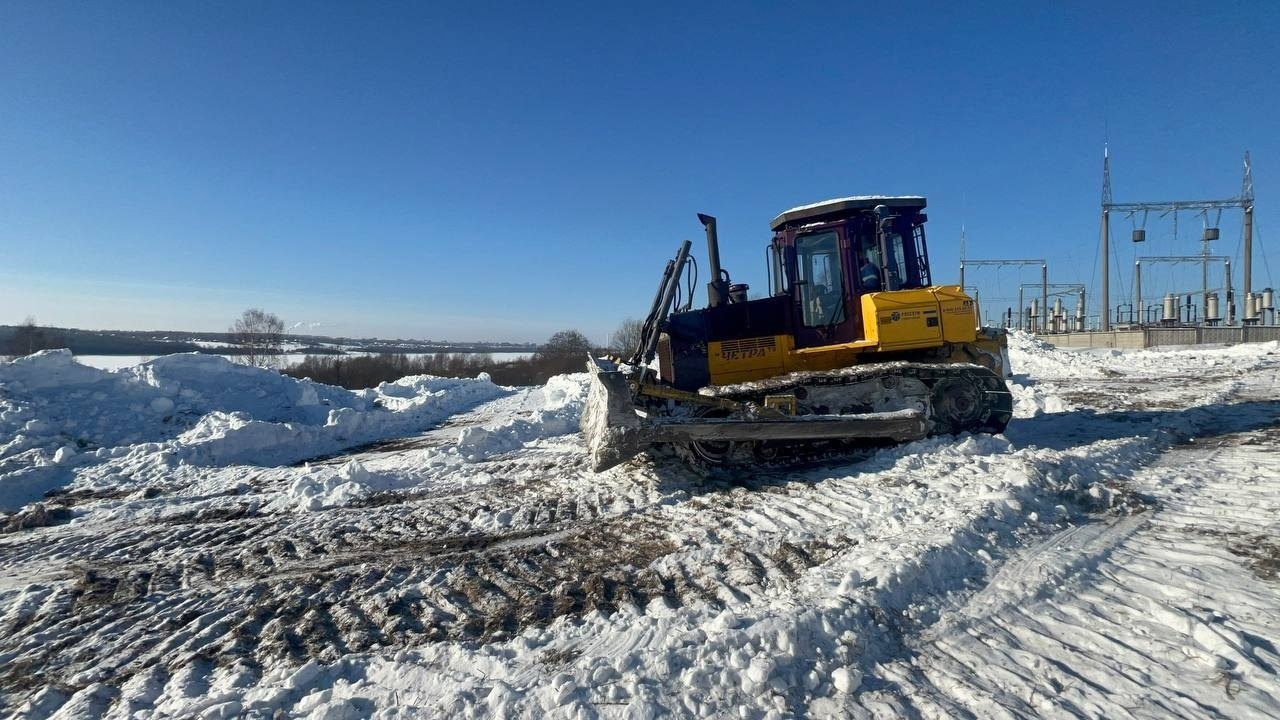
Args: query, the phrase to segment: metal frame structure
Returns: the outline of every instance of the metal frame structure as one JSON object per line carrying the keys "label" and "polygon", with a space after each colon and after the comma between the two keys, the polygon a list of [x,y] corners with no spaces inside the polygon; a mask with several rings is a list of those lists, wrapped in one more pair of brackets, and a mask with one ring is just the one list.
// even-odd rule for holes
{"label": "metal frame structure", "polygon": [[[965,265],[982,266],[994,266],[1001,267],[1005,266],[1022,267],[1034,265],[1041,265],[1042,306],[1041,311],[1040,327],[1045,327],[1047,320],[1047,300],[1048,296],[1047,263],[1044,259],[1003,259],[981,260],[970,260],[962,258],[959,265],[960,277],[960,287],[965,287]],[[1020,298],[1019,305],[1021,306],[1021,290],[1020,286]],[[1020,307],[1018,312],[1022,313],[1022,308]]]}
{"label": "metal frame structure", "polygon": [[[1109,303],[1110,257],[1110,242],[1109,221],[1111,212],[1122,212],[1131,217],[1138,212],[1174,212],[1190,210],[1206,211],[1239,208],[1244,212],[1243,239],[1243,290],[1246,300],[1252,296],[1252,238],[1254,199],[1250,157],[1247,150],[1244,156],[1244,173],[1240,197],[1219,200],[1181,200],[1156,202],[1116,203],[1112,201],[1111,182],[1109,162],[1109,150],[1104,147],[1103,185],[1101,203],[1101,249],[1103,269],[1101,287],[1101,331],[1110,331]],[[1206,242],[1205,252],[1194,258],[1205,263],[1207,272],[1208,255]]]}

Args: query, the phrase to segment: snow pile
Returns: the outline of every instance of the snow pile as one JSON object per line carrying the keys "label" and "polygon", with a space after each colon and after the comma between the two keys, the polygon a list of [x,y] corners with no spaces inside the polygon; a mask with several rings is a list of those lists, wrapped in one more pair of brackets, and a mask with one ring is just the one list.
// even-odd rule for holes
{"label": "snow pile", "polygon": [[[1013,330],[1008,333],[1008,347],[1014,380],[1021,383],[1033,377],[1039,380],[1053,380],[1069,378],[1084,378],[1095,379],[1109,376],[1110,372],[1105,361],[1095,354],[1059,349],[1035,335],[1022,331]],[[1108,351],[1117,353],[1121,351]]]}
{"label": "snow pile", "polygon": [[329,467],[305,468],[305,473],[295,481],[287,490],[266,506],[267,511],[286,511],[291,510],[312,511],[345,506],[368,497],[371,493],[392,488],[393,483],[371,473],[358,461],[353,459],[335,469]]}
{"label": "snow pile", "polygon": [[11,388],[24,388],[36,390],[65,385],[82,385],[92,383],[106,376],[105,372],[74,362],[70,350],[60,349],[41,351],[0,365],[0,382]]}
{"label": "snow pile", "polygon": [[488,378],[462,379],[416,376],[354,392],[235,363],[218,356],[195,354],[170,355],[130,368],[107,372],[77,364],[68,351],[55,349],[0,365],[0,509],[13,509],[71,481],[76,467],[111,462],[115,478],[147,481],[177,465],[286,464],[387,438],[420,432],[457,411],[508,393]]}
{"label": "snow pile", "polygon": [[1264,343],[1245,343],[1229,346],[1190,346],[1159,348],[1151,348],[1141,352],[1108,350],[1086,352],[1099,353],[1112,371],[1145,374],[1230,373],[1252,370],[1273,363],[1280,355],[1280,341],[1271,341]]}
{"label": "snow pile", "polygon": [[1098,348],[1057,348],[1049,341],[1022,331],[1011,331],[1008,335],[1009,351],[1015,380],[1060,381],[1071,379],[1103,379],[1134,375],[1157,377],[1176,374],[1247,370],[1269,364],[1280,355],[1280,342],[1246,343],[1229,346],[1191,346],[1129,350]]}
{"label": "snow pile", "polygon": [[0,366],[0,438],[11,438],[0,446],[0,458],[35,448],[52,450],[69,444],[83,450],[175,438],[209,412],[242,413],[261,421],[323,424],[334,407],[363,411],[370,405],[366,397],[306,380],[295,380],[272,371],[236,364],[219,356],[192,354],[173,355],[112,372],[76,364],[68,350],[44,351]]}
{"label": "snow pile", "polygon": [[478,461],[499,454],[519,449],[530,442],[544,438],[578,432],[590,380],[588,373],[553,376],[541,390],[542,404],[526,417],[506,418],[499,422],[481,426],[466,427],[460,434],[457,443],[458,452],[467,460]]}
{"label": "snow pile", "polygon": [[1118,404],[1158,404],[1162,398],[1179,396],[1177,388],[1193,377],[1221,381],[1198,401],[1207,403],[1230,394],[1238,383],[1232,378],[1273,364],[1280,355],[1280,342],[1252,343],[1229,346],[1189,346],[1141,350],[1058,348],[1037,336],[1021,331],[1009,332],[1009,352],[1013,373],[1008,383],[1014,398],[1014,418],[1028,418],[1047,413],[1061,413],[1076,409],[1076,405],[1062,397],[1076,392],[1085,383],[1116,398]]}
{"label": "snow pile", "polygon": [[1014,419],[1030,418],[1046,413],[1058,413],[1070,410],[1071,405],[1045,387],[1038,386],[1038,377],[1084,377],[1095,378],[1101,376],[1101,371],[1095,366],[1080,362],[1069,354],[1058,351],[1035,336],[1021,331],[1009,331],[1008,336],[1009,376],[1006,381],[1014,401]]}
{"label": "snow pile", "polygon": [[1070,411],[1074,407],[1045,386],[1040,385],[1026,377],[1015,376],[1007,381],[1007,385],[1013,397],[1013,415],[1015,419],[1023,419],[1030,418],[1047,413],[1058,413]]}

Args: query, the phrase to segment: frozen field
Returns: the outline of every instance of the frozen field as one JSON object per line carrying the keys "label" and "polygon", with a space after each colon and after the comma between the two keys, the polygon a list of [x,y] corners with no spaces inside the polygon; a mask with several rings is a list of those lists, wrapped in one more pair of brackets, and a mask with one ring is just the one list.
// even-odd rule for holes
{"label": "frozen field", "polygon": [[541,388],[504,389],[482,379],[411,378],[360,393],[299,381],[207,356],[172,356],[112,372],[83,366],[55,351],[0,365],[0,715],[23,717],[742,717],[1115,717],[1270,718],[1280,712],[1280,344],[1156,351],[1058,351],[1020,334],[1011,340],[1017,417],[1004,436],[936,438],[886,450],[861,463],[705,481],[669,458],[642,459],[593,476],[577,429],[586,375],[561,376]]}
{"label": "frozen field", "polygon": [[[93,367],[111,370],[125,368],[151,360],[154,356],[120,355],[80,355],[75,357],[77,362]],[[532,353],[522,352],[495,352],[493,353],[475,353],[486,355],[499,362],[506,361],[512,361],[530,357]],[[281,356],[281,363],[285,366],[296,364],[304,360],[308,355],[301,353],[288,353]],[[411,358],[421,357],[433,353],[406,353]],[[375,353],[360,353],[364,355],[372,355]]]}

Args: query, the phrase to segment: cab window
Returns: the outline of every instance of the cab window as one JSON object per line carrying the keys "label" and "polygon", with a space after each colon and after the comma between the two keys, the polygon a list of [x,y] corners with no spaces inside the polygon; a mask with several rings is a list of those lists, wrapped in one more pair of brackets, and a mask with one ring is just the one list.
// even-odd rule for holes
{"label": "cab window", "polygon": [[910,285],[907,270],[906,247],[902,234],[898,232],[887,233],[885,238],[886,260],[885,267],[888,278],[888,290],[898,290]]}
{"label": "cab window", "polygon": [[923,224],[906,218],[899,218],[892,225],[892,229],[884,234],[886,256],[884,266],[885,272],[890,290],[921,288],[930,286],[930,275],[928,267]]}
{"label": "cab window", "polygon": [[815,327],[837,324],[845,319],[843,273],[837,232],[831,231],[798,236],[795,241],[798,276],[804,326]]}

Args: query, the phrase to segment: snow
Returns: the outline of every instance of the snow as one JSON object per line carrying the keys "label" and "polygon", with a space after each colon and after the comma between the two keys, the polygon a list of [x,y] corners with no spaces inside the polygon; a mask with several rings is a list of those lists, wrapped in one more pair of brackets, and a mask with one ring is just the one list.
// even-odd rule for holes
{"label": "snow", "polygon": [[780,214],[781,215],[794,212],[807,210],[838,203],[878,200],[893,200],[922,201],[925,199],[921,196],[891,196],[865,195],[863,196],[852,196],[830,199],[791,208]]}
{"label": "snow", "polygon": [[1280,468],[1274,459],[1280,440],[1280,343],[1135,351],[1064,350],[1015,332],[1010,337],[1016,418],[1003,436],[938,437],[883,450],[860,463],[702,479],[660,454],[592,474],[578,426],[588,385],[586,374],[560,376],[537,388],[499,388],[486,379],[411,378],[356,393],[204,357],[172,356],[115,372],[84,368],[56,351],[0,365],[0,504],[12,513],[0,521],[0,618],[0,708],[18,717],[993,717],[1274,717],[1280,713],[1280,593]]}
{"label": "snow", "polygon": [[458,450],[470,461],[479,461],[495,455],[518,449],[533,440],[576,432],[579,426],[586,395],[588,377],[586,373],[552,377],[541,391],[543,402],[538,409],[522,417],[507,417],[496,423],[466,427],[461,430],[457,442]]}
{"label": "snow", "polygon": [[[82,364],[101,369],[111,370],[131,367],[153,359],[156,356],[134,355],[76,355],[75,360]],[[488,356],[498,362],[506,362],[529,358],[533,354],[528,352],[494,352],[490,353],[473,353]],[[306,353],[295,352],[299,347],[287,347],[285,352],[278,357],[279,363],[283,366],[293,365],[301,362],[307,357]],[[347,349],[343,352],[348,356],[371,356],[380,354],[371,352],[358,352]],[[408,357],[413,358],[435,355],[437,353],[405,353]],[[214,345],[197,343],[212,351],[223,345]],[[223,356],[234,361],[239,356]]]}
{"label": "snow", "polygon": [[358,445],[421,431],[456,412],[507,393],[486,378],[463,380],[417,376],[355,392],[283,376],[277,372],[233,363],[221,357],[191,353],[167,356],[121,370],[105,371],[77,364],[66,349],[34,354],[0,366],[0,510],[12,510],[73,480],[71,469],[55,472],[46,468],[69,465],[107,465],[126,475],[157,460],[206,466],[291,463]]}

